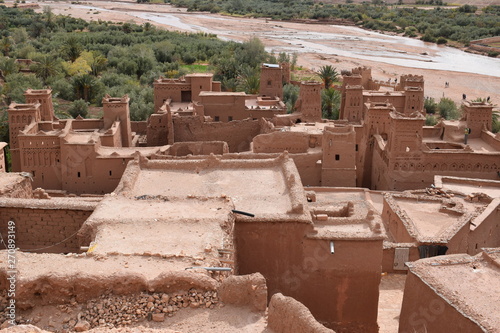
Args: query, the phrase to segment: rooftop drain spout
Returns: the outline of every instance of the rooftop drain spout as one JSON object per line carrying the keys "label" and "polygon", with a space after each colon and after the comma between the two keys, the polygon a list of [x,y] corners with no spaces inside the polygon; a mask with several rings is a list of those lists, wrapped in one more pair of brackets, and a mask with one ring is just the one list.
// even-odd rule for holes
{"label": "rooftop drain spout", "polygon": [[205,267],[197,266],[199,267],[194,266],[196,267],[189,267],[185,268],[185,270],[192,269],[204,269],[208,271],[231,271],[231,268],[227,267]]}
{"label": "rooftop drain spout", "polygon": [[246,212],[237,210],[232,210],[233,213],[238,214],[239,214],[251,217],[255,217],[255,215],[251,213]]}

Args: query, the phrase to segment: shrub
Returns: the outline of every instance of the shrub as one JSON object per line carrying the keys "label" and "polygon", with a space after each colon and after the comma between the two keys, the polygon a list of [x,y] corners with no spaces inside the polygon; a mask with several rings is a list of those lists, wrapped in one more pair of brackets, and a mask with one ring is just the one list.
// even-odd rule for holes
{"label": "shrub", "polygon": [[460,117],[460,113],[455,103],[449,98],[441,98],[440,101],[437,106],[437,110],[438,110],[441,117],[445,119],[457,119]]}
{"label": "shrub", "polygon": [[88,104],[82,99],[78,99],[80,100],[76,100],[73,102],[68,110],[69,114],[74,118],[75,118],[79,115],[84,118],[86,118],[88,114]]}
{"label": "shrub", "polygon": [[424,102],[424,108],[428,114],[433,114],[435,113],[437,108],[437,104],[434,99],[435,98],[426,98]]}
{"label": "shrub", "polygon": [[436,116],[432,115],[428,115],[430,114],[426,115],[425,125],[428,126],[433,126],[437,124],[437,120]]}
{"label": "shrub", "polygon": [[436,41],[437,44],[445,44],[447,43],[447,39],[443,37],[439,37]]}

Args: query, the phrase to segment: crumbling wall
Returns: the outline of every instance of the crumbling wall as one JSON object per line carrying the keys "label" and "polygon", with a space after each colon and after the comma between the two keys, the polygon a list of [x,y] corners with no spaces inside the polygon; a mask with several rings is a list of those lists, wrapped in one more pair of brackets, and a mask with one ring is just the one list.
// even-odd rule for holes
{"label": "crumbling wall", "polygon": [[287,333],[291,332],[310,333],[334,333],[334,331],[323,326],[314,318],[309,310],[302,304],[291,297],[282,296],[281,292],[272,296],[269,306],[268,317],[268,328],[272,329],[274,333]]}
{"label": "crumbling wall", "polygon": [[253,311],[265,311],[267,307],[267,290],[266,281],[263,275],[259,273],[255,273],[253,274],[238,276],[230,276],[223,281],[218,291],[220,300],[227,304],[233,304],[239,306],[250,306]]}
{"label": "crumbling wall", "polygon": [[3,186],[0,187],[0,197],[17,198],[33,198],[32,190],[32,186],[30,178],[22,176],[16,173],[5,173],[1,174]]}
{"label": "crumbling wall", "polygon": [[40,252],[49,252],[53,253],[68,252],[79,252],[80,245],[76,234],[85,221],[90,215],[95,208],[96,203],[88,202],[76,203],[58,199],[49,200],[25,199],[0,199],[0,234],[7,235],[9,221],[15,221],[16,246],[24,250],[46,248]]}
{"label": "crumbling wall", "polygon": [[261,127],[258,120],[254,120],[248,119],[239,121],[225,122],[207,122],[199,117],[191,116],[173,118],[174,128],[174,142],[199,141],[224,141],[228,143],[230,152],[239,152],[248,151],[253,138],[261,132]]}

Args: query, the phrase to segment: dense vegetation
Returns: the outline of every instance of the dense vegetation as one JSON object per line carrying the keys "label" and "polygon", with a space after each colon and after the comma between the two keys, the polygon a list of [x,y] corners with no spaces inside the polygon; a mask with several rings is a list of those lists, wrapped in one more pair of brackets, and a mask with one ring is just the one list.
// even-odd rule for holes
{"label": "dense vegetation", "polygon": [[[88,106],[100,106],[103,95],[120,96],[129,94],[132,120],[144,120],[153,110],[153,80],[160,76],[178,77],[186,73],[194,63],[200,63],[215,73],[215,79],[222,81],[225,90],[241,89],[255,92],[255,78],[259,75],[258,68],[262,62],[273,62],[278,61],[266,52],[262,43],[255,38],[243,43],[221,41],[213,35],[179,33],[160,30],[147,23],[141,26],[128,23],[114,24],[107,22],[90,22],[65,16],[55,16],[47,9],[40,15],[33,11],[0,6],[0,78],[4,81],[0,88],[0,104],[4,109],[11,102],[24,102],[23,92],[28,88],[40,88],[50,86],[56,99],[56,111],[59,117],[80,115],[84,116],[91,112]],[[35,62],[25,71],[20,72],[20,67],[14,59],[30,59]]]}
{"label": "dense vegetation", "polygon": [[[224,13],[260,17],[267,17],[280,20],[303,19],[342,19],[351,21],[368,29],[398,32],[403,33],[411,37],[421,36],[423,40],[433,42],[446,43],[448,39],[466,44],[472,40],[500,35],[500,6],[487,6],[481,12],[477,12],[477,7],[468,5],[453,9],[438,6],[431,10],[422,9],[417,7],[386,5],[377,5],[377,0],[371,3],[357,4],[348,3],[344,4],[331,4],[306,0],[209,0],[170,0],[172,4],[187,8],[191,11],[208,11],[214,13]],[[433,1],[433,4],[442,4],[442,2]]]}

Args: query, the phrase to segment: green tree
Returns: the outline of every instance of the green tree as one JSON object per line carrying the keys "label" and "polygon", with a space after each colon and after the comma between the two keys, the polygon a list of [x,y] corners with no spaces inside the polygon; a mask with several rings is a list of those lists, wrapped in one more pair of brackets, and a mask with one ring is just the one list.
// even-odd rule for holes
{"label": "green tree", "polygon": [[4,86],[3,92],[6,105],[12,102],[25,103],[25,98],[24,93],[28,88],[35,89],[41,89],[43,85],[41,80],[32,74],[15,73],[6,76],[5,80],[6,82]]}
{"label": "green tree", "polygon": [[425,98],[424,103],[424,108],[428,114],[433,114],[436,112],[437,108],[437,104],[434,99],[435,98]]}
{"label": "green tree", "polygon": [[81,53],[81,57],[84,59],[91,69],[90,72],[92,75],[97,76],[106,68],[107,60],[107,59],[101,52],[97,51],[85,51]]}
{"label": "green tree", "polygon": [[333,82],[337,81],[339,74],[336,69],[336,68],[330,65],[326,65],[321,67],[320,68],[317,73],[317,74],[323,82],[324,86],[324,89],[329,89],[333,83]]}
{"label": "green tree", "polygon": [[437,106],[437,110],[442,118],[445,119],[457,119],[461,116],[454,101],[449,98],[444,98],[443,96]]}

